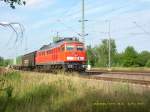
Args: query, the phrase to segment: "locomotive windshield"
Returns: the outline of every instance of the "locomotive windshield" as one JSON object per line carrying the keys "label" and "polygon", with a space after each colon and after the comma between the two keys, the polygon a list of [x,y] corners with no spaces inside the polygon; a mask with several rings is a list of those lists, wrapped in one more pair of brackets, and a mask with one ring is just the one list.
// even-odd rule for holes
{"label": "locomotive windshield", "polygon": [[83,46],[77,46],[77,51],[83,51],[83,49],[84,51]]}
{"label": "locomotive windshield", "polygon": [[66,50],[69,51],[73,50],[74,48],[74,46],[66,46]]}
{"label": "locomotive windshield", "polygon": [[72,50],[79,51],[84,51],[84,46],[82,45],[67,45],[66,47],[66,51],[74,51]]}

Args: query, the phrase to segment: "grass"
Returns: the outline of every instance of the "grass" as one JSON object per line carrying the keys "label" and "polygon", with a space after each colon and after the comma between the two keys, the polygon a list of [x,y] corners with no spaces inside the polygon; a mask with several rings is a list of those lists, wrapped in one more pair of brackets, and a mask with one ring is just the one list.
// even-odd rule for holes
{"label": "grass", "polygon": [[143,87],[135,86],[137,85],[124,84],[117,82],[116,83],[110,82],[101,81],[79,78],[77,73],[73,73],[73,75],[61,74],[55,75],[43,73],[19,72],[9,72],[11,73],[0,74],[0,112],[121,112],[149,112],[150,110],[149,104],[150,104],[150,93],[147,88],[143,90]]}

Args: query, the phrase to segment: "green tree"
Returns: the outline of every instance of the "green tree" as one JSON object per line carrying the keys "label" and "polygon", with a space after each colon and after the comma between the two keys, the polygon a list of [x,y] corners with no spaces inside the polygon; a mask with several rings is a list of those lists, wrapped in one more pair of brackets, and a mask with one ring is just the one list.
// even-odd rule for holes
{"label": "green tree", "polygon": [[97,58],[97,55],[95,51],[95,48],[92,48],[90,44],[88,47],[87,45],[87,59],[93,67],[94,66],[96,65]]}
{"label": "green tree", "polygon": [[128,46],[125,50],[124,54],[123,55],[123,66],[128,67],[132,67],[135,66],[133,67],[139,66],[137,62],[138,53],[136,51],[132,46]]}
{"label": "green tree", "polygon": [[[12,65],[13,63],[13,59],[5,59],[4,62],[4,66]],[[19,64],[18,63],[18,65],[19,65]]]}
{"label": "green tree", "polygon": [[[108,43],[108,39],[106,39],[102,40],[102,43],[98,46],[96,48],[97,57],[98,59],[96,65],[99,66],[104,67],[108,66],[108,56],[109,52]],[[111,45],[111,65],[114,65],[115,63],[114,58],[115,60],[115,56],[117,52],[116,47],[115,40],[111,39],[111,43],[110,41]]]}
{"label": "green tree", "polygon": [[137,62],[138,63],[140,67],[142,67],[146,66],[147,61],[150,59],[150,52],[146,51],[143,51],[138,55]]}
{"label": "green tree", "polygon": [[12,65],[13,61],[12,59],[5,59],[2,57],[0,57],[0,66],[5,66]]}
{"label": "green tree", "polygon": [[115,57],[114,58],[114,62],[115,60],[114,66],[118,67],[122,67],[123,65],[123,57],[124,53],[116,53]]}
{"label": "green tree", "polygon": [[15,9],[15,4],[21,5],[25,5],[26,4],[25,0],[0,0],[1,1],[2,1],[9,4],[12,9]]}
{"label": "green tree", "polygon": [[0,58],[0,66],[3,66],[4,64],[4,60],[1,56]]}
{"label": "green tree", "polygon": [[146,64],[146,67],[150,67],[150,59],[149,59]]}

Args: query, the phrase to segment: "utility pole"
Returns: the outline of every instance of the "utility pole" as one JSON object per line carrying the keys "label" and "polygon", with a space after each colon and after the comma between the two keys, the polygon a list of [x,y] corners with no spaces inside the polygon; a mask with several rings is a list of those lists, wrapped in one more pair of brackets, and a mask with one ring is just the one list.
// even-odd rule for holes
{"label": "utility pole", "polygon": [[108,69],[111,70],[111,21],[109,20],[105,20],[106,24],[108,24],[108,31],[106,32],[102,32],[100,33],[108,35],[108,39],[107,44],[108,42],[107,46],[108,44]]}
{"label": "utility pole", "polygon": [[109,59],[108,64],[108,68],[111,69],[111,32],[110,34],[111,30],[110,32],[111,21],[110,20],[106,21],[108,22],[108,35],[109,39],[108,40],[108,44],[109,48],[107,49],[109,49],[108,53],[109,51],[108,56],[108,61]]}
{"label": "utility pole", "polygon": [[[85,34],[85,22],[89,21],[87,20],[85,20],[85,0],[82,0],[82,20],[79,20],[80,23],[81,21],[81,34],[78,34],[82,37],[82,41],[84,44],[85,46],[85,36],[89,35],[87,34]],[[90,70],[91,68],[91,66],[88,58],[88,64],[87,69]]]}
{"label": "utility pole", "polygon": [[82,40],[84,44],[85,42],[85,5],[84,7],[85,2],[86,1],[82,0]]}
{"label": "utility pole", "polygon": [[85,20],[85,0],[82,0],[82,20],[79,20],[80,23],[81,21],[81,34],[79,34],[82,38],[82,42],[85,43],[85,36],[86,36],[89,34],[85,34],[85,22],[89,20]]}
{"label": "utility pole", "polygon": [[59,32],[57,32],[57,39],[59,39]]}

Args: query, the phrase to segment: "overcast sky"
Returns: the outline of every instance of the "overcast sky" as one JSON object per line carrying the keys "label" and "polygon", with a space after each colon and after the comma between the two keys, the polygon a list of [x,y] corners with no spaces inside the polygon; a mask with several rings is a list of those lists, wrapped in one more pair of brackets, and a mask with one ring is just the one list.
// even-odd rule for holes
{"label": "overcast sky", "polygon": [[[24,25],[25,29],[25,33],[23,41],[18,41],[16,49],[14,45],[15,39],[15,34],[9,29],[4,28],[0,26],[0,56],[7,58],[14,57],[16,53],[18,55],[22,54],[39,49],[42,45],[50,43],[52,41],[52,37],[56,35],[56,32],[60,32],[59,35],[61,36],[70,37],[74,36],[78,37],[78,35],[81,31],[81,26],[79,22],[81,15],[81,0],[26,0],[27,2],[26,6],[17,6],[15,10],[11,9],[8,4],[0,3],[0,22],[19,22]],[[89,20],[86,24],[86,31],[89,35],[86,38],[86,43],[87,45],[91,44],[92,46],[96,45],[100,43],[103,38],[108,38],[108,35],[104,32],[108,32],[108,23],[106,20],[111,20],[111,37],[116,39],[117,48],[119,52],[123,51],[127,46],[134,46],[137,51],[147,50],[150,51],[150,8],[150,0],[90,0],[85,0],[85,17]],[[25,52],[26,44],[25,40],[27,40],[27,49]],[[137,24],[133,23],[136,22]]]}

